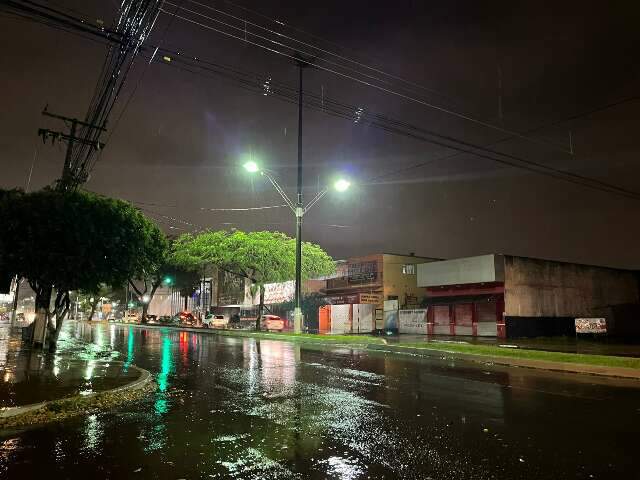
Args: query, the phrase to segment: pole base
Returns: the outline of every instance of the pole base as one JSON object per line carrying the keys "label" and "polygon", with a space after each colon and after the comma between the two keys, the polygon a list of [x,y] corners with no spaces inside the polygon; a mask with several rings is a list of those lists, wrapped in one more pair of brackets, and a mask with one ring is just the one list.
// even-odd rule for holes
{"label": "pole base", "polygon": [[302,329],[303,317],[302,312],[300,308],[295,308],[294,311],[294,334],[298,334],[302,333]]}

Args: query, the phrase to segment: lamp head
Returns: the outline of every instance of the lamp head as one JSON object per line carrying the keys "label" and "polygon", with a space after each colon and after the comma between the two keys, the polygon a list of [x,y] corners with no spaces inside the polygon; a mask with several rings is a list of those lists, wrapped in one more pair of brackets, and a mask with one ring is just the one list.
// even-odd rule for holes
{"label": "lamp head", "polygon": [[259,171],[260,170],[256,162],[252,161],[247,161],[243,166],[247,172],[251,173],[255,173]]}
{"label": "lamp head", "polygon": [[334,188],[339,192],[343,192],[347,190],[351,185],[351,182],[343,178],[340,178],[334,182]]}

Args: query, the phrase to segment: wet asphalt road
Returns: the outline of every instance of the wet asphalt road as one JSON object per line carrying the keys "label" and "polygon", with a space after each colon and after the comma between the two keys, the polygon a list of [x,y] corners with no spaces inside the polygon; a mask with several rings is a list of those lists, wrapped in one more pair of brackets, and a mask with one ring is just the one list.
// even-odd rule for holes
{"label": "wet asphalt road", "polygon": [[66,422],[0,436],[0,478],[97,479],[109,478],[156,479],[238,478],[257,479],[379,479],[494,479],[636,478],[640,416],[640,390],[638,382],[467,363],[450,358],[421,358],[346,348],[311,348],[282,342],[225,337],[167,330],[71,323],[66,345],[76,345],[74,337],[92,342],[92,348],[81,351],[115,358],[110,349],[120,352],[116,359],[151,370],[158,385],[157,392],[142,401],[122,406],[113,411],[79,417]]}

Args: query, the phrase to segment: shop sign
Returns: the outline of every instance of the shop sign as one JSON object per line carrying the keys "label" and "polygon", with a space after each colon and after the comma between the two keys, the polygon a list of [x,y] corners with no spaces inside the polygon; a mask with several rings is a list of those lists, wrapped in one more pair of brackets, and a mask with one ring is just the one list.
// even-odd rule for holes
{"label": "shop sign", "polygon": [[606,320],[605,318],[575,318],[576,334],[607,334]]}
{"label": "shop sign", "polygon": [[348,284],[363,284],[376,282],[377,276],[377,261],[370,261],[368,262],[354,263],[348,265]]}
{"label": "shop sign", "polygon": [[348,295],[332,296],[327,298],[331,304],[337,305],[350,304],[357,304],[359,301],[359,294],[350,294]]}
{"label": "shop sign", "polygon": [[362,304],[372,304],[376,305],[380,303],[381,303],[381,297],[379,294],[367,293],[360,293],[359,299],[359,303]]}

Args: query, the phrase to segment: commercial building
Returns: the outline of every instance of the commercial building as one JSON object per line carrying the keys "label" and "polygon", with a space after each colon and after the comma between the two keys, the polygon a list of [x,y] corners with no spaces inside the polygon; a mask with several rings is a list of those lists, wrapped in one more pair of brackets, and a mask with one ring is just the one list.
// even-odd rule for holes
{"label": "commercial building", "polygon": [[419,264],[436,261],[437,259],[416,256],[412,254],[405,255],[385,253],[351,258],[338,262],[335,276],[327,279],[324,292],[332,304],[372,304],[382,309],[384,300],[398,300],[399,306],[404,307],[418,306],[425,295],[424,289],[417,286],[417,268]]}
{"label": "commercial building", "polygon": [[487,255],[421,264],[417,268],[417,285],[425,291],[426,319],[426,333],[435,334],[510,337],[568,335],[576,335],[576,319],[587,318],[605,319],[607,333],[614,335],[635,335],[640,333],[640,288],[638,272],[627,270],[576,264],[507,255]]}
{"label": "commercial building", "polygon": [[363,333],[385,329],[385,306],[392,302],[395,313],[399,308],[417,308],[423,301],[426,292],[417,285],[417,268],[419,264],[437,261],[433,258],[387,253],[382,253],[360,257],[350,258],[338,263],[336,275],[327,279],[324,291],[331,305],[321,309],[319,316],[319,331],[323,333]]}

